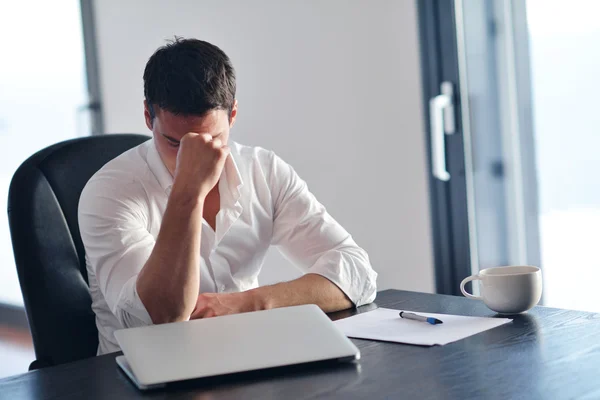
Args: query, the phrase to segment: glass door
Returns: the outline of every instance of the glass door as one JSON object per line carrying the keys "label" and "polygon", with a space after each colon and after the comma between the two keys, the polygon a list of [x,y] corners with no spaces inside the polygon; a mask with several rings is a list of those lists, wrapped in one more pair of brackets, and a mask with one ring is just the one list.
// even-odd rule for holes
{"label": "glass door", "polygon": [[469,231],[475,245],[471,250],[477,257],[472,269],[512,264],[541,265],[544,278],[544,305],[600,312],[600,298],[596,293],[596,283],[600,276],[600,258],[597,254],[600,220],[600,181],[597,177],[600,166],[600,115],[595,97],[600,90],[600,83],[596,78],[600,69],[600,25],[597,21],[600,2],[581,0],[456,0],[455,4],[457,48],[461,91],[462,119],[467,131],[464,157],[469,158],[471,166],[466,172],[470,186],[469,201],[471,215]]}
{"label": "glass door", "polygon": [[[529,30],[531,69],[531,83],[534,103],[533,116],[535,123],[535,146],[539,187],[539,209],[541,256],[545,268],[546,305],[594,311],[600,311],[600,298],[597,294],[597,283],[600,278],[600,258],[597,251],[600,225],[600,151],[600,116],[596,94],[600,92],[600,82],[597,78],[600,67],[600,28],[597,17],[600,10],[600,2],[583,0],[557,1],[528,0],[526,12]],[[561,22],[555,25],[552,20]]]}

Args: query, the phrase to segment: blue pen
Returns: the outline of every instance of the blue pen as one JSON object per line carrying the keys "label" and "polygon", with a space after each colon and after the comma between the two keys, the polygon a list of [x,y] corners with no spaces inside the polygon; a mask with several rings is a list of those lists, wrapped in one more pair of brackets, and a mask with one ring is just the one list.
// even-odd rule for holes
{"label": "blue pen", "polygon": [[401,311],[399,314],[400,317],[406,319],[414,320],[428,323],[434,325],[443,323],[444,322],[436,318],[430,317],[421,316],[413,313]]}

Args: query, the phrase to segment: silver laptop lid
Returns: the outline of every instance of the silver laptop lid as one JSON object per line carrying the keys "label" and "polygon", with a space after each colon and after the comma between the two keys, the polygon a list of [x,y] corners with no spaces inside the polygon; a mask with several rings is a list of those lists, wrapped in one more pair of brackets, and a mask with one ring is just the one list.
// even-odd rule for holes
{"label": "silver laptop lid", "polygon": [[330,320],[316,305],[302,305],[255,312],[182,322],[127,329],[115,331],[115,336],[138,382],[143,386],[259,369],[335,359],[359,359],[360,353],[356,347]]}

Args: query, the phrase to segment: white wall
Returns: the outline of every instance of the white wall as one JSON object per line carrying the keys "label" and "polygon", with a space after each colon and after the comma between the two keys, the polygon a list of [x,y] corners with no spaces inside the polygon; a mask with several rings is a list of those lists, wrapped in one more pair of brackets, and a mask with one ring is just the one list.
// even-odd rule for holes
{"label": "white wall", "polygon": [[[412,0],[286,0],[169,1],[165,0],[103,0],[95,2],[96,22],[105,123],[107,132],[147,132],[142,115],[142,74],[146,61],[156,48],[175,35],[200,38],[218,45],[231,57],[238,74],[239,117],[232,134],[233,139],[245,144],[259,145],[273,150],[295,167],[317,197],[367,251],[379,276],[379,289],[394,288],[432,292],[434,288],[431,238],[417,32],[416,3]],[[291,277],[287,263],[274,251],[267,259],[262,283]]]}

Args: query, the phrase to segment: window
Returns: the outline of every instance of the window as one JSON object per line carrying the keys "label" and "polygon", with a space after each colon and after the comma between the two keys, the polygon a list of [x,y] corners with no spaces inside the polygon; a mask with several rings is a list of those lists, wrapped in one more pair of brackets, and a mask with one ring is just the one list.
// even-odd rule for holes
{"label": "window", "polygon": [[0,303],[23,305],[15,266],[7,219],[6,206],[9,185],[13,174],[20,164],[37,151],[56,142],[90,134],[89,118],[85,111],[88,100],[86,84],[86,71],[80,5],[78,0],[51,2],[42,0],[24,1],[5,1],[0,3],[0,45],[2,57],[0,64],[0,148],[2,152],[0,159],[0,204],[3,211],[0,215]]}
{"label": "window", "polygon": [[460,279],[483,268],[504,265],[541,265],[544,278],[544,305],[595,311],[600,311],[600,301],[595,294],[595,283],[600,273],[600,262],[596,255],[597,227],[600,223],[600,185],[596,176],[600,166],[600,133],[600,117],[594,97],[600,84],[595,78],[600,65],[600,50],[596,45],[600,39],[600,29],[594,16],[600,11],[600,4],[592,1],[528,0],[473,0],[433,1],[425,0],[420,3],[420,11],[425,90],[428,99],[441,94],[440,84],[448,81],[454,88],[452,100],[456,122],[455,130],[444,130],[441,137],[449,179],[440,179],[432,174],[432,199],[436,238],[436,261],[438,292],[456,294]]}

